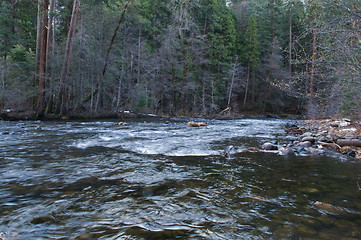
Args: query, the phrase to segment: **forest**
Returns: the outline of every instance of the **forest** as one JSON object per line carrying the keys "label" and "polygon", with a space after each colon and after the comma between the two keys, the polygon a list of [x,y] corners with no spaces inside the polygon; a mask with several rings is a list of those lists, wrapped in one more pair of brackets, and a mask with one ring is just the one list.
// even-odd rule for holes
{"label": "forest", "polygon": [[357,0],[136,0],[1,0],[0,5],[0,68],[1,74],[0,111],[33,111],[39,120],[48,114],[63,116],[77,114],[92,115],[128,111],[151,114],[174,116],[194,116],[205,117],[220,114],[264,113],[281,114],[296,114],[314,118],[344,116],[361,119],[361,2]]}

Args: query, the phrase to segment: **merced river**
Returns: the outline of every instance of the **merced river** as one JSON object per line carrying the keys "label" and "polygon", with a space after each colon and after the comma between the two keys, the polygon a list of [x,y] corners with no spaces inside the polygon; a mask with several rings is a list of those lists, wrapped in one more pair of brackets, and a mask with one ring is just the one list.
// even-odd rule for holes
{"label": "merced river", "polygon": [[276,154],[259,152],[245,152],[232,155],[229,159],[223,156],[223,149],[232,144],[238,153],[250,148],[259,148],[263,143],[276,140],[287,145],[284,126],[289,120],[267,119],[207,120],[208,127],[191,128],[186,126],[187,119],[168,119],[167,125],[164,119],[129,119],[127,126],[117,126],[115,120],[94,121],[0,122],[0,239],[201,239],[361,239],[361,163],[354,161],[344,161],[336,154],[328,154],[321,156],[281,156]]}

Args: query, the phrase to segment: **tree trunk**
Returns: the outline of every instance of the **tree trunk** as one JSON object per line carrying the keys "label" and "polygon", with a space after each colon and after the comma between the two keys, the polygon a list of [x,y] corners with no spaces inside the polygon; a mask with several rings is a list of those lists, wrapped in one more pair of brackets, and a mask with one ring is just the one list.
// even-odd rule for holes
{"label": "tree trunk", "polygon": [[42,11],[41,32],[40,44],[39,65],[39,71],[38,78],[39,76],[38,86],[38,90],[37,109],[36,118],[41,118],[44,116],[45,108],[45,91],[46,71],[47,49],[47,40],[48,14],[49,0],[44,0],[42,4]]}
{"label": "tree trunk", "polygon": [[292,75],[292,2],[291,0],[289,11],[289,76],[291,79]]}
{"label": "tree trunk", "polygon": [[228,100],[227,107],[231,106],[230,105],[231,98],[232,92],[234,81],[236,68],[236,64],[234,62],[233,67],[233,68],[231,80],[231,84],[230,86]]}
{"label": "tree trunk", "polygon": [[126,10],[129,4],[132,0],[128,0],[126,4],[125,4],[122,12],[118,22],[114,31],[112,37],[110,41],[109,46],[106,53],[102,75],[104,77],[107,70],[108,63],[109,59],[109,55],[112,48],[117,34],[120,27],[120,25],[123,21]]}
{"label": "tree trunk", "polygon": [[3,58],[2,75],[2,82],[1,86],[2,90],[1,98],[0,101],[1,99],[0,105],[2,106],[4,104],[5,98],[6,87],[7,77],[7,55],[5,52]]}
{"label": "tree trunk", "polygon": [[313,39],[312,50],[311,67],[310,85],[310,103],[314,102],[313,101],[314,95],[314,85],[315,67],[316,50],[316,46],[317,42],[316,43],[317,37],[317,31],[315,28],[313,31]]}
{"label": "tree trunk", "polygon": [[246,86],[244,100],[243,105],[244,110],[246,106],[248,92],[249,84],[250,77],[251,65],[250,60],[248,63],[248,70],[247,75]]}
{"label": "tree trunk", "polygon": [[47,42],[47,63],[46,65],[47,69],[46,71],[48,76],[47,83],[46,83],[49,94],[49,103],[47,104],[46,111],[50,113],[53,109],[54,97],[53,80],[52,82],[53,76],[53,63],[55,52],[55,28],[54,30],[55,24],[54,17],[56,0],[50,0],[50,12],[48,25]]}
{"label": "tree trunk", "polygon": [[72,55],[72,50],[74,39],[77,23],[78,14],[79,10],[80,0],[74,0],[73,8],[72,13],[70,25],[68,33],[66,46],[63,66],[62,69],[60,84],[60,89],[58,101],[58,110],[60,115],[64,115],[67,114],[68,110],[68,89],[69,79],[70,67]]}
{"label": "tree trunk", "polygon": [[137,79],[137,84],[141,83],[140,82],[140,74],[141,58],[141,29],[139,29],[138,44],[138,64]]}
{"label": "tree trunk", "polygon": [[[36,44],[36,53],[35,51],[36,57],[35,55],[36,66],[35,73],[38,74],[39,72],[39,68],[40,52],[41,34],[41,29],[42,13],[42,0],[38,0],[37,21],[37,27]],[[37,85],[38,76],[35,75],[35,84]]]}
{"label": "tree trunk", "polygon": [[[113,33],[112,37],[110,41],[109,46],[106,52],[103,69],[102,71],[102,75],[103,79],[106,73],[109,59],[109,55],[113,45],[114,45],[114,41],[116,37],[118,31],[122,22],[123,22],[125,13],[128,6],[132,0],[128,0],[123,9],[122,13],[115,29]],[[92,98],[94,97],[94,95],[98,94],[98,84],[99,84],[98,82],[92,92],[85,97],[75,108],[75,110],[83,104],[88,101]]]}

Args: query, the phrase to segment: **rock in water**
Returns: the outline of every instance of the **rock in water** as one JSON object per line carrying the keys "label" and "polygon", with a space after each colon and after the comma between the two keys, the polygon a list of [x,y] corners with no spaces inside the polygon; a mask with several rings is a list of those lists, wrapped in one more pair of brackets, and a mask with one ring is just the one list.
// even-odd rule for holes
{"label": "rock in water", "polygon": [[273,144],[269,142],[267,142],[263,144],[262,147],[263,150],[278,150],[278,147]]}
{"label": "rock in water", "polygon": [[234,148],[231,144],[229,147],[228,145],[224,151],[224,156],[226,157],[230,157],[230,155],[234,152]]}
{"label": "rock in water", "polygon": [[290,147],[280,147],[279,150],[279,155],[289,155],[294,153],[293,149]]}

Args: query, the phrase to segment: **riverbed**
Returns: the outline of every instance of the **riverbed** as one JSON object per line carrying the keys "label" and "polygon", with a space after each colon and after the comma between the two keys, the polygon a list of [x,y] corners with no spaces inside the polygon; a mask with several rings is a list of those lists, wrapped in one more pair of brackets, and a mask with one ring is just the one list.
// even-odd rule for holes
{"label": "riverbed", "polygon": [[[264,142],[277,141],[287,143],[284,127],[288,120],[266,119],[206,120],[208,127],[188,128],[186,119],[135,119],[127,121],[128,125],[120,126],[113,120],[96,121],[0,122],[0,238],[7,239],[283,239],[339,239],[344,238],[361,239],[361,166],[359,162],[347,161],[333,153],[322,156],[282,156],[270,153],[243,151],[252,148],[259,148]],[[223,157],[223,149],[232,144],[236,151],[243,153],[233,155],[229,158]]]}

